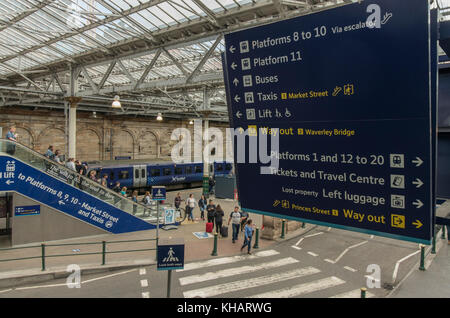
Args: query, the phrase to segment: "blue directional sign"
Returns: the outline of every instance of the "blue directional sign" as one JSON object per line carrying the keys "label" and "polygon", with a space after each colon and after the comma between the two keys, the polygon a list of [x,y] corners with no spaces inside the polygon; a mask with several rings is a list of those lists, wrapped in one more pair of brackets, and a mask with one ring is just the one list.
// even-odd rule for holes
{"label": "blue directional sign", "polygon": [[[114,234],[153,229],[156,227],[118,208],[87,193],[34,168],[16,159],[5,156],[0,156],[0,191],[16,191],[32,199],[106,231]],[[83,187],[91,187],[92,185],[87,184]],[[107,193],[105,193],[105,199],[107,199]]]}
{"label": "blue directional sign", "polygon": [[33,205],[31,206],[19,206],[15,207],[15,211],[14,215],[17,216],[40,215],[40,205]]}
{"label": "blue directional sign", "polygon": [[225,35],[224,73],[231,126],[234,130],[236,174],[239,196],[243,210],[283,218],[429,244],[432,233],[432,208],[431,147],[431,101],[432,95],[430,87],[430,68],[435,68],[436,59],[430,62],[430,33],[428,0],[376,0],[368,2],[354,3],[342,7]]}
{"label": "blue directional sign", "polygon": [[175,238],[173,239],[160,239],[158,243],[157,252],[158,261],[157,264],[157,270],[175,270],[184,268],[184,252],[185,250],[184,239],[180,238]]}
{"label": "blue directional sign", "polygon": [[161,201],[166,200],[166,188],[163,186],[153,186],[152,189],[152,199],[157,201]]}

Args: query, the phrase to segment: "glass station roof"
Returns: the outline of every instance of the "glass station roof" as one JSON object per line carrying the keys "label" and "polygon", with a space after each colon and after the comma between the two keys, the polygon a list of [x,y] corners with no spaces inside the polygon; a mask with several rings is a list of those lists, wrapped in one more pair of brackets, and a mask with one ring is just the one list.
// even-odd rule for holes
{"label": "glass station roof", "polygon": [[[150,38],[152,33],[185,23],[208,17],[212,14],[220,14],[230,9],[257,2],[255,0],[99,0],[0,0],[0,75],[15,72],[19,72],[57,60],[65,59],[94,50],[107,50],[108,46],[128,40],[142,38]],[[170,52],[176,58],[191,57],[199,53],[204,53],[210,43],[203,43],[198,45],[193,45],[182,50]],[[216,68],[219,61],[207,63],[206,67]],[[129,62],[139,64],[139,59]],[[218,45],[217,50],[223,49],[223,45]],[[169,72],[178,71],[173,67]],[[189,62],[185,68],[190,69]],[[98,68],[98,72],[105,71]]]}

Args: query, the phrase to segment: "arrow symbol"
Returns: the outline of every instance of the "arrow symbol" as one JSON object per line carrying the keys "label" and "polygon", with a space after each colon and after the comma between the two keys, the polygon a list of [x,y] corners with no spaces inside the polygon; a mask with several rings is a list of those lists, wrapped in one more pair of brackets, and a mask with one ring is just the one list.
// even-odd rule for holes
{"label": "arrow symbol", "polygon": [[416,222],[411,223],[416,226],[417,229],[421,227],[422,227],[423,224],[418,220],[416,220]]}
{"label": "arrow symbol", "polygon": [[236,114],[236,117],[240,119],[242,115],[242,114],[239,110]]}
{"label": "arrow symbol", "polygon": [[231,65],[231,67],[234,71],[236,69],[237,65],[234,61]]}
{"label": "arrow symbol", "polygon": [[65,203],[61,200],[58,201],[59,205],[65,205]]}
{"label": "arrow symbol", "polygon": [[236,95],[234,99],[236,102],[239,102],[241,98],[237,95]]}
{"label": "arrow symbol", "polygon": [[412,160],[412,163],[416,164],[416,167],[418,167],[422,165],[423,163],[423,161],[418,157],[417,156],[415,160]]}
{"label": "arrow symbol", "polygon": [[230,46],[229,50],[231,53],[235,53],[233,52],[237,49],[233,46]]}
{"label": "arrow symbol", "polygon": [[236,77],[233,81],[233,83],[236,87],[237,85],[238,87],[239,81]]}
{"label": "arrow symbol", "polygon": [[420,179],[416,178],[416,180],[411,183],[417,186],[416,187],[416,188],[420,188],[423,184],[423,183]]}
{"label": "arrow symbol", "polygon": [[423,203],[418,199],[417,198],[415,202],[413,202],[413,205],[417,206],[415,207],[417,208],[421,208],[423,205]]}
{"label": "arrow symbol", "polygon": [[7,180],[6,183],[6,184],[10,185],[11,184],[15,182],[11,180]]}

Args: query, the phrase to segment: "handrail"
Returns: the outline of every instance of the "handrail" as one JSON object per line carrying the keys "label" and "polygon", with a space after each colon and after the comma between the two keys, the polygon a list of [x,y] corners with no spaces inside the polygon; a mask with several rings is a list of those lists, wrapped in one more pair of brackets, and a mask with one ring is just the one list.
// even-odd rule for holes
{"label": "handrail", "polygon": [[[102,261],[101,265],[106,265],[106,254],[113,254],[135,252],[151,251],[155,251],[158,249],[156,247],[152,248],[138,249],[130,249],[115,251],[107,251],[106,248],[107,244],[122,243],[149,242],[154,241],[157,245],[157,239],[139,239],[137,240],[109,241],[87,242],[81,242],[54,244],[45,244],[43,243],[39,245],[21,247],[13,248],[1,248],[0,251],[7,251],[20,249],[33,248],[41,248],[41,255],[37,256],[33,256],[16,258],[4,259],[0,259],[0,263],[3,262],[23,260],[37,259],[41,259],[42,271],[45,271],[46,267],[46,258],[65,257],[69,257],[91,255],[102,255]],[[61,247],[69,245],[89,245],[87,244],[96,245],[102,245],[102,252],[88,252],[72,254],[56,254],[46,255],[46,247]]]}
{"label": "handrail", "polygon": [[[0,144],[4,142],[4,143],[20,147],[31,153],[35,156],[56,167],[61,170],[78,177],[82,180],[86,181],[90,184],[103,190],[106,190],[106,192],[112,194],[116,198],[124,199],[130,204],[134,205],[138,207],[140,206],[145,209],[149,209],[149,207],[139,202],[135,202],[129,198],[118,194],[107,187],[105,187],[99,183],[94,181],[83,175],[78,173],[78,172],[70,169],[61,164],[50,159],[36,151],[18,142],[14,142],[7,139],[0,138]],[[83,189],[77,188],[79,190],[91,195],[96,196],[91,193],[84,191]],[[67,185],[74,187],[71,183],[66,182]],[[48,171],[43,171],[48,174]],[[55,177],[51,175],[51,173],[50,176]]]}

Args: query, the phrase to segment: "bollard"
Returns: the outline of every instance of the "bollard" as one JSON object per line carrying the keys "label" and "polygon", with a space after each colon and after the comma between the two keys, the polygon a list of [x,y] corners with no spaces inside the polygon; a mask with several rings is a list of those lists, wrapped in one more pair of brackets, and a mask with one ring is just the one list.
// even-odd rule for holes
{"label": "bollard", "polygon": [[436,254],[436,241],[435,234],[432,239],[432,245],[431,254]]}
{"label": "bollard", "polygon": [[424,267],[425,261],[425,246],[421,244],[420,245],[421,250],[420,263],[419,270],[424,271],[425,271],[425,265]]}
{"label": "bollard", "polygon": [[282,223],[282,230],[281,237],[279,238],[284,239],[285,237],[285,221],[283,218]]}
{"label": "bollard", "polygon": [[214,245],[213,250],[211,256],[217,256],[217,244],[218,234],[216,231],[214,234]]}
{"label": "bollard", "polygon": [[256,228],[255,238],[255,242],[253,247],[254,249],[258,249],[259,247],[259,228]]}
{"label": "bollard", "polygon": [[45,244],[41,244],[42,260],[42,271],[45,271],[46,267],[45,269]]}
{"label": "bollard", "polygon": [[446,226],[444,225],[442,225],[442,234],[441,239],[445,239],[446,237]]}
{"label": "bollard", "polygon": [[305,222],[302,223],[302,228],[305,228]]}
{"label": "bollard", "polygon": [[361,298],[366,298],[366,293],[367,289],[365,288],[361,288]]}
{"label": "bollard", "polygon": [[106,242],[104,241],[102,241],[102,265],[105,265],[106,257]]}

